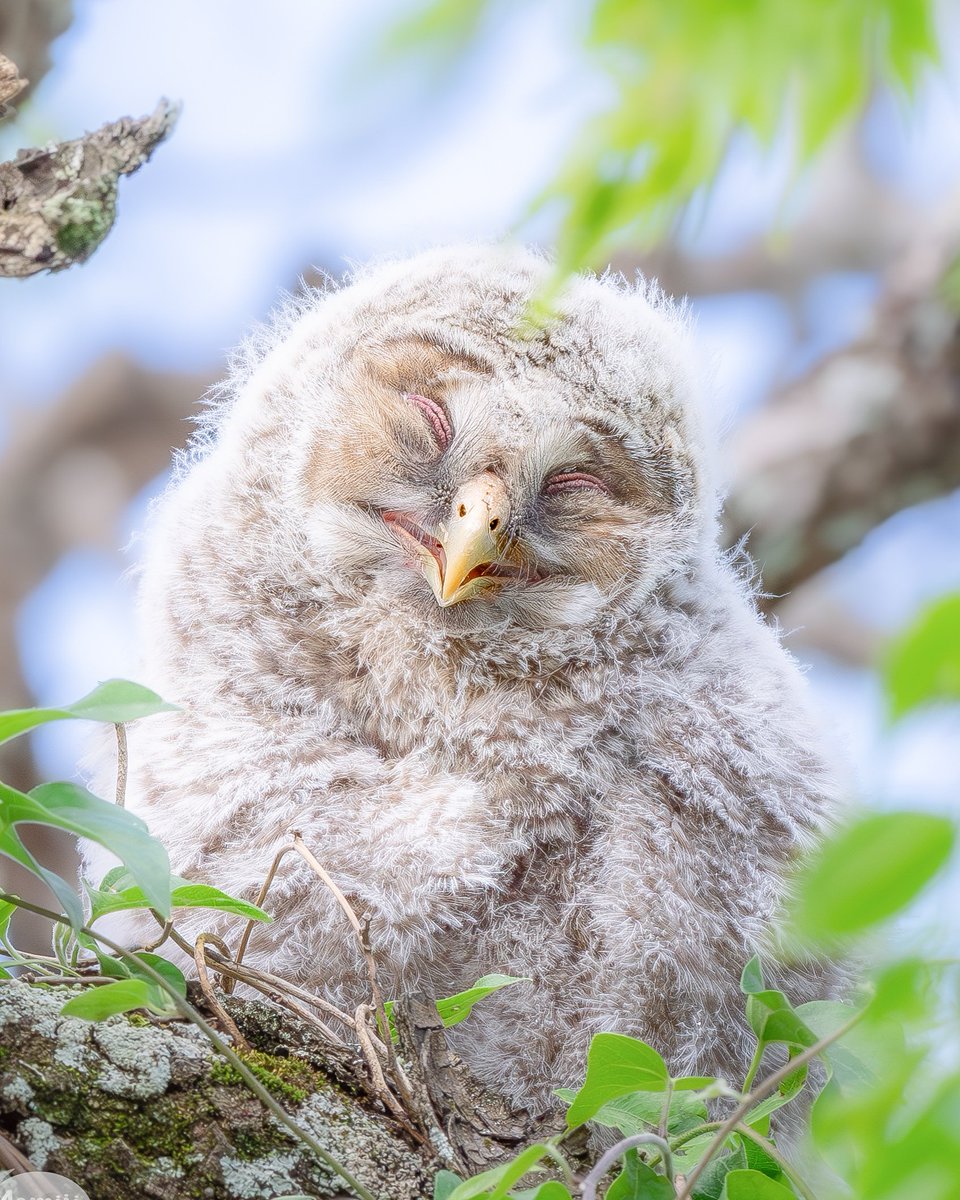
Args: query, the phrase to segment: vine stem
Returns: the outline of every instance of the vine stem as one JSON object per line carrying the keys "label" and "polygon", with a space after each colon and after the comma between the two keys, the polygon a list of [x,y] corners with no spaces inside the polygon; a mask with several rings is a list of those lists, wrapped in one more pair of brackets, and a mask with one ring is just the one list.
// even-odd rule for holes
{"label": "vine stem", "polygon": [[862,1019],[863,1013],[858,1012],[834,1032],[824,1037],[794,1057],[745,1095],[733,1112],[718,1126],[713,1140],[700,1160],[687,1178],[682,1189],[675,1200],[690,1200],[694,1187],[711,1159],[721,1147],[729,1133],[733,1131],[756,1103],[774,1091],[783,1080],[824,1051],[828,1047],[848,1032]]}
{"label": "vine stem", "polygon": [[761,1148],[765,1154],[775,1161],[789,1178],[804,1200],[816,1200],[812,1190],[798,1173],[796,1169],[770,1140],[742,1122],[738,1122],[735,1128],[740,1135],[748,1138]]}
{"label": "vine stem", "polygon": [[641,1145],[654,1145],[659,1151],[663,1162],[666,1179],[673,1183],[672,1157],[670,1147],[666,1141],[657,1134],[649,1133],[641,1133],[627,1137],[608,1149],[597,1162],[583,1181],[581,1188],[582,1200],[596,1200],[596,1188],[611,1166],[627,1151]]}
{"label": "vine stem", "polygon": [[121,808],[125,807],[126,790],[128,770],[128,752],[126,728],[123,723],[116,723],[115,728],[117,743],[117,760],[116,805]]}
{"label": "vine stem", "polygon": [[743,1085],[742,1092],[749,1092],[754,1082],[756,1074],[760,1065],[766,1045],[762,1040],[758,1040],[758,1043],[753,1055],[746,1074]]}
{"label": "vine stem", "polygon": [[[286,1129],[307,1147],[324,1164],[346,1182],[361,1200],[378,1200],[375,1196],[326,1150],[316,1140],[313,1136],[293,1119],[260,1082],[240,1057],[162,975],[143,960],[105,935],[83,925],[78,931],[106,946],[124,960],[135,962],[138,972],[147,976],[168,995],[182,1017],[198,1027],[212,1045],[239,1073],[247,1086]],[[70,925],[69,918],[1,891],[0,900],[9,902],[20,908],[62,925]]]}

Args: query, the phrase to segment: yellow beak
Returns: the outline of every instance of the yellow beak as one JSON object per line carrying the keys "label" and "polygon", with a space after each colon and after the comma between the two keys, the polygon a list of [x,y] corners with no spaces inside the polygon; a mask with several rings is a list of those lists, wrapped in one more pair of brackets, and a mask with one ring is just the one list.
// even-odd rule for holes
{"label": "yellow beak", "polygon": [[[431,571],[428,577],[439,604],[446,607],[467,599],[488,583],[501,556],[510,513],[509,500],[504,482],[491,472],[485,472],[458,490],[452,501],[450,515],[447,522],[438,529],[437,537],[443,549],[444,566],[442,571]],[[485,573],[485,568],[491,568],[490,574]]]}

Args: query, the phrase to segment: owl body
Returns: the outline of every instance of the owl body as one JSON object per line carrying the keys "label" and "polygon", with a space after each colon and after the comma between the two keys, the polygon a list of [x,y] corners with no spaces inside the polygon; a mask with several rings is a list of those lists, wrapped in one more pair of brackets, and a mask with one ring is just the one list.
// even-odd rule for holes
{"label": "owl body", "polygon": [[[549,275],[549,264],[530,252],[468,246],[363,271],[348,287],[309,297],[260,338],[220,396],[205,450],[181,472],[153,515],[141,588],[144,681],[183,709],[131,727],[128,803],[169,848],[174,871],[253,899],[275,852],[296,829],[370,925],[384,992],[454,993],[493,971],[528,979],[488,1000],[451,1033],[466,1062],[514,1102],[546,1108],[553,1087],[577,1084],[591,1033],[614,1029],[644,1037],[677,1072],[740,1075],[750,1053],[737,979],[752,953],[767,954],[789,864],[829,823],[835,793],[795,666],[754,611],[749,591],[716,546],[716,510],[683,323],[662,299],[610,279],[577,278],[546,325],[523,327],[528,303]],[[286,856],[265,902],[275,921],[254,931],[247,959],[352,1006],[366,999],[365,973],[343,913],[298,855]],[[463,600],[448,597],[458,516],[481,495],[490,558],[464,574]],[[779,972],[800,1000],[825,993],[824,967],[810,964]],[[184,931],[236,932],[236,920],[202,912],[184,917]],[[123,916],[129,939],[153,935],[138,915]]]}

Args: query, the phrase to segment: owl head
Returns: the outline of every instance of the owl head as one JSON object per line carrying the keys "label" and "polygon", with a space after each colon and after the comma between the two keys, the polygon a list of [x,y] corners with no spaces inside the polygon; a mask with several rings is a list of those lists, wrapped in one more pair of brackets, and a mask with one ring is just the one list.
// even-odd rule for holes
{"label": "owl head", "polygon": [[288,573],[337,595],[341,602],[412,619],[450,635],[583,624],[608,611],[634,607],[667,575],[684,570],[709,536],[713,506],[708,501],[683,320],[656,292],[610,277],[579,276],[567,284],[548,319],[530,322],[530,306],[551,276],[551,263],[533,252],[495,245],[437,250],[361,270],[344,286],[300,299],[255,345],[219,434],[251,459]]}

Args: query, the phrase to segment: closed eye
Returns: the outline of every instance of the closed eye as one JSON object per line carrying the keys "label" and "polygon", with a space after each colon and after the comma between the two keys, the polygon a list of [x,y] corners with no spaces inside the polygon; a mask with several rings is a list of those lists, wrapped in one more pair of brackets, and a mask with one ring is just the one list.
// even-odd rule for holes
{"label": "closed eye", "polygon": [[428,397],[418,394],[408,393],[404,397],[423,413],[429,424],[438,448],[442,451],[447,449],[453,439],[453,430],[446,412],[438,402]]}
{"label": "closed eye", "polygon": [[554,475],[547,480],[542,489],[544,495],[553,495],[585,490],[597,491],[603,494],[609,494],[610,490],[598,477],[587,472],[577,471],[564,471]]}

